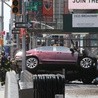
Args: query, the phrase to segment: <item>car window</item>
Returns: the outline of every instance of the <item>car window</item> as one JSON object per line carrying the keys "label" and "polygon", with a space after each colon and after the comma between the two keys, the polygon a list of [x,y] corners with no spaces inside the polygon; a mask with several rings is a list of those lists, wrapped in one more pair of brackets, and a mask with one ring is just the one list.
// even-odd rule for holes
{"label": "car window", "polygon": [[56,51],[62,52],[66,52],[64,51],[69,52],[70,52],[69,48],[65,47],[56,47]]}
{"label": "car window", "polygon": [[46,47],[39,47],[35,50],[44,51],[53,51],[53,47],[49,46],[44,46]]}

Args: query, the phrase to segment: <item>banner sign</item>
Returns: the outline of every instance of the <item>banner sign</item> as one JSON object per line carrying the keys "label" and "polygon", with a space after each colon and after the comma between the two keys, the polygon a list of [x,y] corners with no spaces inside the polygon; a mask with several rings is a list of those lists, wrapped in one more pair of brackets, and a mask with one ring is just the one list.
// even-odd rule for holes
{"label": "banner sign", "polygon": [[73,9],[87,9],[85,10],[90,9],[98,9],[98,0],[68,0],[68,9],[72,10]]}
{"label": "banner sign", "polygon": [[84,28],[89,27],[93,28],[94,27],[98,27],[98,14],[72,14],[72,27],[81,27],[79,28],[86,27]]}
{"label": "banner sign", "polygon": [[44,16],[53,16],[53,0],[43,0],[43,11],[42,12]]}

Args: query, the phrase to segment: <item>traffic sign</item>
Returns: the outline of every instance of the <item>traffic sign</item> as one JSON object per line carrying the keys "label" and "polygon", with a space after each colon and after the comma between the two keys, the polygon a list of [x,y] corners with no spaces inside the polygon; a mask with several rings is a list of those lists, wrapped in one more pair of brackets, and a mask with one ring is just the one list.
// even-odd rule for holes
{"label": "traffic sign", "polygon": [[32,28],[33,26],[32,27],[33,23],[20,22],[16,22],[15,25],[16,28]]}

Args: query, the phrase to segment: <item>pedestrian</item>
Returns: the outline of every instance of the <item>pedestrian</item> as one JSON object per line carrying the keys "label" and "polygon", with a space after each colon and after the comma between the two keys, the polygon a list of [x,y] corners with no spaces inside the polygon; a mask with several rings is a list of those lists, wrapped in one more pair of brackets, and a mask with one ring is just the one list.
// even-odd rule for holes
{"label": "pedestrian", "polygon": [[0,75],[1,85],[4,85],[5,84],[5,80],[6,72],[7,72],[9,68],[7,56],[6,58],[5,53],[3,50],[1,53],[1,62],[0,71]]}
{"label": "pedestrian", "polygon": [[11,69],[15,71],[17,74],[18,72],[18,70],[19,68],[15,59],[13,57],[11,60]]}
{"label": "pedestrian", "polygon": [[11,66],[12,64],[10,56],[8,56],[7,59],[6,66],[5,66],[7,71],[13,70],[11,68]]}

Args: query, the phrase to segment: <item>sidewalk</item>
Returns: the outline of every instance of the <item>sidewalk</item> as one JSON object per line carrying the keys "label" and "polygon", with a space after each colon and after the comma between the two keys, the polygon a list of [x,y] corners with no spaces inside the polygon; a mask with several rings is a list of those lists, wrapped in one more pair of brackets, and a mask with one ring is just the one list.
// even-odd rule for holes
{"label": "sidewalk", "polygon": [[0,98],[4,98],[4,95],[5,85],[1,86],[1,82],[0,85]]}

